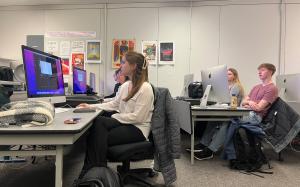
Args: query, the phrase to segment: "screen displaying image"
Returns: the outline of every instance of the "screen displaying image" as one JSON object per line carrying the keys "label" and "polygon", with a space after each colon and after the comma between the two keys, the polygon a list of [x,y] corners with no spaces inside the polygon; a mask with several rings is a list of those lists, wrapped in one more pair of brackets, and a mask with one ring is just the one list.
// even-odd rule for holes
{"label": "screen displaying image", "polygon": [[78,68],[73,68],[73,93],[76,94],[86,94],[86,71]]}
{"label": "screen displaying image", "polygon": [[26,77],[27,93],[29,98],[35,97],[56,96],[61,96],[65,95],[64,88],[61,60],[59,57],[53,55],[34,49],[30,48],[26,46],[22,46],[23,60]]}

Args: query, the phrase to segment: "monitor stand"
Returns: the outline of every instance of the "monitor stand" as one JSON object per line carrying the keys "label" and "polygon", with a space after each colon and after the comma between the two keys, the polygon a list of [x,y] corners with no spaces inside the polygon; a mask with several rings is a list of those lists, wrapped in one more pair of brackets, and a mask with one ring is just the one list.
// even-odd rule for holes
{"label": "monitor stand", "polygon": [[202,99],[201,97],[200,107],[206,107],[207,105],[208,100],[210,91],[212,86],[211,85],[207,85],[207,86],[204,93]]}

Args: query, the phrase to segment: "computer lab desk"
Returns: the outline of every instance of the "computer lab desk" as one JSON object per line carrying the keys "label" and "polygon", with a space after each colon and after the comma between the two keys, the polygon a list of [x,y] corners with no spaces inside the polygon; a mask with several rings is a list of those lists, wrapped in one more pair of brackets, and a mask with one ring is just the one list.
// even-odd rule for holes
{"label": "computer lab desk", "polygon": [[[55,172],[55,187],[62,187],[63,183],[62,181],[63,171],[63,153],[64,145],[70,145],[80,138],[92,124],[93,119],[97,117],[97,116],[103,111],[99,110],[93,113],[73,113],[73,108],[68,111],[56,114],[54,120],[52,124],[47,126],[23,127],[16,127],[0,128],[0,145],[53,145],[56,149],[46,150],[35,150],[31,151],[25,150],[14,150],[0,151],[0,156],[22,156],[55,155],[55,163],[56,167]],[[64,120],[73,117],[80,117],[81,119],[79,123],[75,124],[64,124]]]}
{"label": "computer lab desk", "polygon": [[247,116],[251,110],[243,108],[238,107],[237,109],[229,109],[223,108],[209,107],[209,106],[205,108],[194,108],[192,105],[191,109],[191,113],[192,119],[191,123],[192,127],[191,132],[191,164],[194,164],[194,132],[195,122],[198,121],[229,121],[233,118],[240,118],[244,116]]}

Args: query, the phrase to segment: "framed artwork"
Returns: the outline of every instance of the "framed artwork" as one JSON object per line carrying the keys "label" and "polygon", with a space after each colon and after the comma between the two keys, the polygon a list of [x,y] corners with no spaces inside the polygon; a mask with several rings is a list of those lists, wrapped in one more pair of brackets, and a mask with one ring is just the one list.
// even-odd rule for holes
{"label": "framed artwork", "polygon": [[87,40],[86,43],[86,62],[89,63],[101,63],[101,41],[99,40]]}
{"label": "framed artwork", "polygon": [[73,67],[77,67],[81,69],[84,69],[84,53],[72,53],[72,65]]}
{"label": "framed artwork", "polygon": [[175,47],[174,42],[163,42],[161,41],[159,45],[160,53],[160,54],[159,64],[167,64],[174,65],[175,63],[175,58],[174,60],[175,52]]}
{"label": "framed artwork", "polygon": [[142,41],[142,52],[144,56],[145,56],[149,63],[150,64],[154,65],[157,64],[157,41]]}
{"label": "framed artwork", "polygon": [[112,45],[112,68],[118,68],[120,67],[120,63],[123,57],[126,53],[130,51],[134,51],[135,49],[135,40],[116,39],[115,39],[114,38]]}

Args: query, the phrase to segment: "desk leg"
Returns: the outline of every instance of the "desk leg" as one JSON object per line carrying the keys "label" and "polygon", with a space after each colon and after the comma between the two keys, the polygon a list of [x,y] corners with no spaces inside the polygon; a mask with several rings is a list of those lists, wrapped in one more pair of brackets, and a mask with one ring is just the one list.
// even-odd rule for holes
{"label": "desk leg", "polygon": [[63,145],[57,145],[56,148],[56,161],[55,166],[56,164],[55,175],[55,187],[62,187],[62,183],[63,169]]}
{"label": "desk leg", "polygon": [[191,163],[193,166],[194,162],[194,136],[195,130],[194,132],[195,121],[195,117],[192,117],[192,127],[191,142]]}

